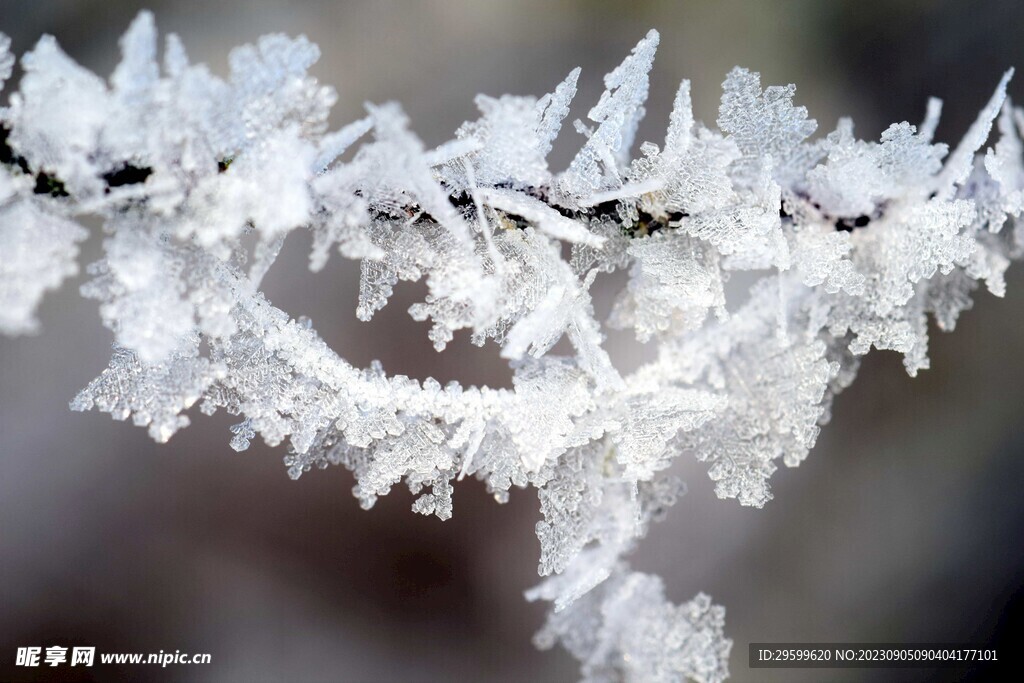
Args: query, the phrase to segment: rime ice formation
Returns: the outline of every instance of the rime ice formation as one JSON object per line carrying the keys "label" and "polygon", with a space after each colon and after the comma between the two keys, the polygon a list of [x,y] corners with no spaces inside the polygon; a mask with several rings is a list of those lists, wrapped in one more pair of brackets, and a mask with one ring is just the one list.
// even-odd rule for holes
{"label": "rime ice formation", "polygon": [[[480,119],[461,125],[450,143],[425,149],[397,104],[367,106],[366,117],[330,133],[326,119],[336,93],[307,74],[319,51],[305,39],[273,35],[232,51],[227,81],[190,62],[178,38],[168,35],[160,64],[152,15],[142,12],[121,40],[122,61],[108,82],[77,65],[47,36],[21,59],[25,73],[0,114],[3,136],[0,176],[0,330],[11,335],[36,331],[35,309],[44,293],[77,272],[77,245],[89,234],[76,220],[87,215],[102,220],[105,255],[88,267],[82,295],[99,301],[102,319],[116,337],[112,362],[70,405],[77,410],[95,408],[134,422],[162,443],[189,423],[188,408],[238,415],[230,446],[243,451],[257,434],[272,447],[286,442],[288,475],[339,464],[355,473],[355,494],[366,509],[402,481],[416,496],[413,511],[447,520],[453,513],[453,480],[477,476],[501,502],[513,488],[536,487],[540,500],[540,574],[548,578],[527,597],[552,601],[554,610],[537,643],[562,642],[580,661],[587,680],[722,681],[728,674],[722,610],[702,594],[680,607],[667,601],[659,579],[630,571],[623,557],[684,490],[667,468],[683,452],[705,462],[719,496],[759,507],[771,498],[769,479],[780,461],[791,468],[808,456],[835,395],[854,380],[859,357],[873,347],[901,352],[910,375],[927,366],[927,314],[950,330],[980,281],[1001,297],[1004,270],[1022,251],[1024,113],[1005,98],[1009,73],[954,151],[932,140],[940,108],[934,100],[921,127],[895,123],[875,142],[857,140],[850,121],[813,140],[818,124],[793,102],[794,86],[762,88],[758,74],[737,67],[727,78],[716,128],[693,120],[689,82],[681,83],[663,145],[646,142],[631,154],[659,36],[652,30],[605,80],[606,92],[575,129],[586,137],[567,171],[554,172],[545,160],[577,89],[578,68],[545,97],[477,97]],[[515,372],[511,391],[387,375],[379,364],[356,369],[326,346],[311,325],[274,307],[258,290],[286,235],[297,228],[313,232],[312,269],[320,269],[333,252],[361,263],[357,313],[365,321],[385,305],[398,281],[424,280],[430,293],[408,313],[431,324],[430,338],[439,352],[463,328],[481,345],[494,341]],[[657,359],[624,378],[610,362],[588,292],[598,273],[620,269],[630,274],[608,322],[657,343]],[[722,284],[732,271],[756,271],[760,277],[744,304],[728,311]],[[10,77],[14,61],[6,38],[0,39],[0,83]],[[575,355],[555,357],[550,349],[565,336]],[[998,142],[982,151],[994,124]]]}

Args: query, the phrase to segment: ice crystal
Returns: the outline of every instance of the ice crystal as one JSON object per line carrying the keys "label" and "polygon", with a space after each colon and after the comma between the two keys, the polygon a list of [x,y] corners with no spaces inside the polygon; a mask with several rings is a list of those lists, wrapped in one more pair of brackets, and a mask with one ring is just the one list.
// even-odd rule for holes
{"label": "ice crystal", "polygon": [[18,197],[19,186],[24,186],[23,179],[10,177],[0,171],[0,273],[0,331],[9,334],[23,334],[37,331],[39,327],[35,311],[46,290],[59,287],[64,279],[78,273],[77,246],[88,234],[85,229],[58,214],[48,213],[43,206],[29,198]]}
{"label": "ice crystal", "polygon": [[[910,375],[927,367],[928,316],[951,330],[980,282],[1001,297],[1005,268],[1024,251],[1018,220],[1024,208],[1024,113],[1005,96],[1010,71],[954,151],[933,141],[942,103],[931,100],[922,126],[894,123],[877,142],[858,140],[849,119],[821,139],[791,86],[762,88],[759,74],[737,67],[726,78],[716,129],[694,120],[688,80],[679,84],[663,145],[645,142],[631,155],[659,36],[652,30],[605,80],[605,93],[575,129],[587,138],[566,171],[553,171],[546,160],[576,92],[578,69],[543,97],[478,96],[479,119],[459,126],[452,141],[426,149],[397,104],[367,105],[367,116],[331,132],[326,126],[335,93],[307,73],[319,50],[303,37],[273,35],[232,51],[227,80],[190,61],[177,37],[168,36],[160,62],[154,18],[142,12],[121,41],[122,59],[108,82],[77,65],[47,36],[22,58],[23,76],[0,114],[0,332],[35,333],[41,296],[75,273],[87,215],[103,223],[103,257],[88,266],[81,294],[96,300],[116,343],[110,365],[70,403],[75,410],[95,408],[137,423],[161,443],[189,423],[189,407],[237,415],[229,446],[244,451],[257,436],[272,447],[286,442],[289,477],[337,464],[354,472],[356,497],[365,508],[402,483],[414,494],[413,511],[447,520],[453,513],[454,481],[473,475],[502,503],[513,488],[536,487],[543,519],[537,524],[542,582],[528,597],[552,601],[554,611],[536,641],[545,648],[558,640],[580,659],[587,680],[724,680],[731,643],[723,634],[723,611],[702,594],[679,607],[668,602],[659,579],[627,570],[623,557],[686,489],[668,470],[680,453],[705,463],[719,496],[759,507],[771,499],[771,474],[806,459],[837,393],[854,381],[859,357],[872,347],[900,351]],[[311,230],[310,268],[321,269],[333,251],[361,263],[357,316],[365,321],[386,305],[397,282],[424,280],[428,295],[408,312],[432,323],[429,337],[439,351],[463,328],[479,346],[493,342],[515,371],[511,390],[388,376],[379,364],[356,369],[324,344],[307,318],[293,319],[264,298],[259,286],[289,231]],[[619,270],[627,275],[608,322],[657,345],[657,359],[623,377],[609,358],[589,292],[599,274]],[[725,283],[734,271],[750,271],[756,281],[745,301],[727,306]],[[0,36],[0,85],[10,78],[14,61],[6,37]],[[570,356],[552,353],[562,338],[573,347]],[[994,125],[999,137],[983,151]]]}
{"label": "ice crystal", "polygon": [[597,104],[590,111],[587,117],[599,124],[596,130],[590,132],[582,122],[577,122],[577,129],[588,135],[588,140],[559,180],[560,188],[571,201],[588,200],[593,194],[621,186],[623,166],[627,162],[639,122],[645,114],[644,104],[648,93],[648,76],[660,38],[653,29],[634,49],[630,56],[604,79],[606,89]]}
{"label": "ice crystal", "polygon": [[617,680],[665,683],[687,679],[702,683],[721,681],[728,677],[728,658],[733,642],[723,636],[724,608],[712,604],[708,595],[699,594],[687,603],[675,605],[665,600],[663,583],[658,577],[635,572],[619,567],[613,575],[564,612],[556,613],[535,639],[538,646],[547,649],[558,640],[582,662],[583,681],[591,682]]}

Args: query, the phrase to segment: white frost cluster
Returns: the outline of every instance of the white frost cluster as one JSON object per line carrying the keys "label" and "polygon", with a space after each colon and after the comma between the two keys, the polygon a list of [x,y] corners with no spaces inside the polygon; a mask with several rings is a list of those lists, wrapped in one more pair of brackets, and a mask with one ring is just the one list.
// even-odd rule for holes
{"label": "white frost cluster", "polygon": [[[950,330],[981,279],[996,296],[1004,293],[1003,273],[1024,242],[1016,220],[1024,209],[1023,115],[1006,97],[1007,76],[954,151],[932,141],[940,108],[933,100],[923,125],[894,124],[875,142],[858,140],[845,119],[827,136],[812,140],[818,124],[793,102],[794,86],[762,88],[758,74],[738,68],[728,74],[716,127],[693,120],[689,81],[680,85],[664,143],[633,146],[659,36],[652,30],[605,80],[606,92],[575,129],[586,139],[566,171],[550,170],[546,159],[576,92],[578,68],[545,97],[477,97],[480,119],[461,125],[451,142],[425,149],[397,104],[367,106],[366,117],[332,132],[326,121],[336,93],[307,74],[319,51],[305,39],[272,34],[232,52],[226,81],[189,61],[179,39],[168,35],[160,62],[152,15],[142,12],[121,41],[123,59],[108,82],[76,65],[49,36],[22,58],[24,76],[0,113],[0,332],[35,332],[41,295],[77,272],[77,246],[89,235],[78,219],[95,216],[103,224],[104,257],[91,265],[81,294],[99,301],[102,319],[117,339],[111,365],[71,402],[74,410],[96,408],[145,427],[161,443],[187,424],[189,407],[239,416],[229,445],[243,451],[257,434],[272,447],[286,442],[289,476],[339,463],[355,473],[355,494],[365,508],[402,481],[416,495],[413,511],[447,520],[453,513],[453,480],[476,476],[501,503],[513,487],[538,489],[541,584],[528,597],[553,601],[552,616],[537,641],[545,647],[559,640],[580,660],[587,680],[722,681],[728,674],[722,610],[702,594],[679,607],[666,600],[660,580],[628,570],[623,557],[685,489],[667,470],[682,452],[707,463],[719,496],[759,507],[771,498],[768,480],[780,463],[796,467],[812,448],[834,396],[854,379],[859,357],[873,347],[900,351],[910,375],[927,366],[927,314]],[[288,232],[312,231],[311,269],[320,269],[333,252],[361,262],[357,315],[366,321],[385,305],[398,281],[425,280],[429,294],[408,313],[433,324],[429,336],[439,351],[462,329],[480,346],[493,340],[515,371],[512,390],[388,376],[379,364],[356,369],[326,346],[306,318],[293,319],[266,300],[258,288]],[[657,359],[626,377],[611,364],[589,292],[597,276],[618,269],[630,275],[607,322],[657,344]],[[759,278],[743,304],[727,308],[724,284],[734,271],[752,271]],[[0,37],[0,85],[13,71],[8,39]],[[563,336],[573,345],[571,357],[549,353]],[[999,141],[982,151],[995,123]]]}

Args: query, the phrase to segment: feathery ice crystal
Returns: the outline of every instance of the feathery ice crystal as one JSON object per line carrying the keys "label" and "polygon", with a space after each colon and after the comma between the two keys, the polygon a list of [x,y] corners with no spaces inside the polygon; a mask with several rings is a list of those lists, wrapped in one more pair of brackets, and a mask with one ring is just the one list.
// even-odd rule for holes
{"label": "feathery ice crystal", "polygon": [[[289,476],[337,463],[355,472],[355,494],[366,509],[401,480],[417,495],[413,511],[447,520],[452,514],[453,480],[477,476],[502,503],[512,487],[536,487],[540,501],[540,574],[549,577],[526,597],[553,601],[551,617],[535,641],[544,648],[559,641],[580,660],[587,680],[722,681],[732,643],[723,634],[724,610],[702,594],[680,607],[667,601],[659,578],[630,571],[623,558],[684,489],[667,471],[674,457],[687,452],[706,462],[718,495],[760,508],[771,498],[768,482],[779,462],[796,467],[811,450],[834,395],[853,381],[860,356],[873,347],[901,352],[910,375],[928,366],[926,314],[951,330],[980,280],[1001,297],[1004,269],[1021,253],[1024,234],[1013,221],[1024,211],[1023,114],[1005,96],[1009,72],[955,150],[933,141],[941,103],[932,99],[922,125],[893,124],[876,143],[858,140],[846,118],[826,137],[811,140],[818,124],[792,102],[794,86],[762,88],[757,74],[738,67],[727,76],[716,129],[694,121],[687,80],[680,85],[663,145],[644,142],[630,158],[659,36],[652,30],[605,80],[606,92],[576,129],[586,141],[565,172],[553,173],[545,160],[576,91],[578,68],[543,98],[478,96],[479,119],[460,126],[451,142],[426,150],[395,103],[367,107],[367,117],[328,133],[327,118],[336,94],[307,74],[319,51],[305,39],[273,35],[232,51],[227,82],[190,63],[178,38],[168,35],[160,65],[153,18],[142,12],[120,42],[124,57],[108,82],[77,65],[47,36],[21,60],[25,73],[0,114],[3,136],[0,175],[0,332],[36,332],[35,310],[44,292],[77,272],[77,246],[88,234],[75,220],[92,215],[103,220],[105,256],[90,266],[82,294],[95,300],[116,341],[111,364],[70,403],[75,410],[96,408],[144,427],[161,443],[190,422],[183,413],[197,402],[204,415],[221,409],[240,417],[229,445],[242,451],[258,433],[271,446],[286,442]],[[293,320],[261,295],[259,285],[290,230],[312,231],[311,269],[320,269],[334,250],[361,263],[358,317],[369,320],[400,281],[425,279],[429,294],[408,313],[433,323],[429,335],[439,352],[464,327],[478,345],[493,339],[514,370],[513,390],[387,376],[379,364],[358,370],[329,349],[305,319]],[[620,269],[630,274],[607,323],[658,343],[657,359],[624,378],[610,362],[588,292],[597,274]],[[760,274],[745,304],[728,311],[722,283],[733,270]],[[0,37],[0,85],[10,77],[14,62],[6,37]],[[576,355],[556,358],[547,352],[565,335]],[[994,122],[1000,138],[981,154]]]}

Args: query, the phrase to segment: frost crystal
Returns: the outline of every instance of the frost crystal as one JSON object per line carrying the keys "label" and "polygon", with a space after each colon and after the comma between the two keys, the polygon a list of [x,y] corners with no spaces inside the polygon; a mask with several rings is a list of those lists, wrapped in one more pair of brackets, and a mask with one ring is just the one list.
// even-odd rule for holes
{"label": "frost crystal", "polygon": [[714,683],[728,678],[728,658],[733,642],[723,636],[724,608],[711,604],[710,598],[702,593],[683,605],[675,605],[665,600],[663,584],[659,578],[618,567],[615,574],[565,611],[554,615],[534,640],[540,648],[549,648],[558,640],[582,662],[583,681],[591,682],[617,680],[665,683],[687,679],[702,683]]}
{"label": "frost crystal", "polygon": [[9,334],[23,334],[37,331],[39,326],[35,316],[35,311],[46,290],[58,288],[65,278],[75,275],[78,271],[77,258],[79,242],[86,238],[87,231],[75,223],[55,214],[47,213],[44,208],[31,199],[17,196],[20,178],[13,178],[0,172],[0,290],[0,331]]}
{"label": "frost crystal", "polygon": [[[227,81],[189,60],[178,38],[169,35],[159,62],[154,18],[142,12],[121,41],[122,59],[108,82],[77,65],[47,36],[22,58],[23,77],[0,114],[0,332],[34,333],[41,296],[74,274],[86,216],[102,222],[103,257],[89,266],[81,294],[96,301],[116,343],[110,365],[70,403],[76,411],[96,408],[145,427],[161,443],[189,423],[189,407],[238,415],[229,446],[243,451],[257,435],[273,447],[286,442],[288,475],[341,464],[355,475],[354,493],[367,509],[399,483],[413,492],[413,511],[447,520],[453,513],[453,481],[475,475],[503,503],[513,487],[538,489],[541,584],[527,595],[554,603],[537,644],[560,642],[580,659],[586,680],[722,681],[732,643],[723,634],[723,611],[702,594],[680,606],[668,602],[659,579],[627,570],[624,557],[685,490],[667,470],[680,453],[706,463],[718,496],[760,507],[772,497],[768,481],[779,465],[798,466],[809,454],[836,394],[853,381],[860,356],[873,347],[900,351],[910,375],[927,367],[927,318],[951,330],[980,282],[1001,297],[1007,265],[1024,252],[1018,221],[1024,208],[1024,113],[1005,96],[1010,71],[954,152],[933,140],[942,104],[932,99],[920,129],[904,121],[888,128],[877,142],[858,140],[846,118],[822,139],[790,86],[761,88],[759,75],[738,67],[727,76],[716,129],[694,121],[688,80],[679,85],[663,146],[645,141],[630,158],[659,36],[652,30],[605,80],[605,93],[577,128],[587,139],[565,172],[551,171],[546,160],[576,92],[578,68],[543,98],[478,96],[479,116],[434,150],[425,148],[397,104],[367,105],[367,116],[329,133],[326,122],[336,94],[307,74],[319,51],[303,37],[273,35],[232,51]],[[312,231],[311,269],[320,269],[333,251],[361,263],[357,316],[365,321],[386,305],[397,282],[423,280],[429,294],[408,313],[433,323],[429,336],[439,351],[463,328],[479,346],[493,341],[515,371],[512,390],[388,376],[379,364],[356,369],[325,345],[306,318],[294,319],[265,300],[259,285],[290,230]],[[589,292],[598,274],[617,270],[628,276],[607,322],[657,344],[657,359],[622,377],[606,353]],[[725,283],[734,271],[751,271],[757,280],[744,303],[726,306]],[[0,35],[0,86],[13,72],[8,38]],[[571,356],[551,353],[562,337],[573,346]],[[994,124],[999,138],[983,150]]]}

